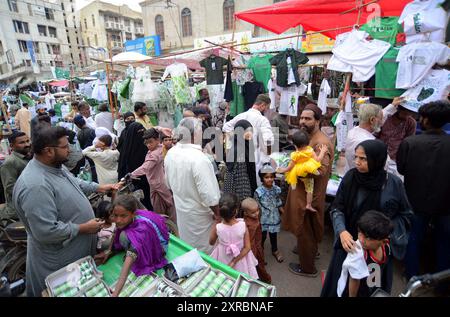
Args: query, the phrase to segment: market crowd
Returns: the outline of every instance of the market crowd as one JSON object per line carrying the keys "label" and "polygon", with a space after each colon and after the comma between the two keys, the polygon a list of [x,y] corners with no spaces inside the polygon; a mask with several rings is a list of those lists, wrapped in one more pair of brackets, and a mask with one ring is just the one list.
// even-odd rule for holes
{"label": "market crowd", "polygon": [[[96,255],[102,261],[106,261],[112,231],[123,229],[115,201],[108,203],[97,217],[87,197],[90,193],[114,191],[121,187],[120,179],[128,174],[134,177],[136,186],[142,189],[145,196],[141,202],[145,209],[166,215],[177,224],[180,238],[189,244],[238,270],[271,284],[270,269],[265,267],[264,242],[269,236],[272,254],[278,262],[283,262],[283,256],[277,248],[277,234],[283,226],[297,237],[298,263],[289,263],[289,270],[296,275],[314,277],[319,274],[315,262],[324,231],[326,190],[334,159],[334,147],[331,140],[321,129],[322,112],[312,101],[303,107],[297,127],[284,141],[293,147],[288,164],[281,168],[270,158],[271,150],[280,140],[279,118],[271,122],[264,114],[272,102],[267,95],[258,95],[251,109],[225,121],[222,128],[224,135],[216,134],[217,140],[205,137],[205,126],[221,130],[211,124],[210,108],[205,106],[188,113],[175,130],[150,126],[144,103],[135,103],[135,111],[123,114],[125,127],[119,136],[114,133],[111,114],[101,105],[96,116],[92,116],[86,102],[72,102],[72,119],[79,132],[51,126],[44,109],[33,126],[23,125],[9,137],[12,153],[1,166],[0,172],[6,200],[1,217],[23,221],[28,234],[27,275],[28,296],[39,296],[45,287],[44,280],[46,276],[69,263],[88,255]],[[346,260],[355,251],[366,254],[366,261],[381,265],[382,288],[389,292],[392,286],[393,258],[404,260],[407,278],[420,273],[421,244],[430,221],[434,224],[436,251],[436,272],[449,268],[450,226],[447,204],[450,144],[450,137],[441,129],[450,119],[450,104],[446,101],[433,102],[420,107],[418,115],[423,134],[415,135],[414,113],[403,109],[400,98],[389,105],[390,113],[375,104],[361,105],[358,112],[359,125],[348,132],[346,154],[349,166],[329,211],[335,235],[334,250],[321,296],[337,296],[337,292],[363,296],[371,293],[363,282],[355,294],[351,278],[348,287],[338,281],[342,272],[350,272]],[[89,161],[95,182],[88,182],[76,177],[85,165],[85,159]],[[285,173],[285,180],[290,186],[283,202],[281,188],[276,183],[277,173]],[[140,248],[129,243],[126,248],[134,260],[141,257]],[[222,177],[214,155],[220,151],[226,166]],[[397,173],[388,173],[387,158],[395,158]],[[404,129],[402,123],[414,122],[414,129]],[[130,201],[121,203],[134,213],[138,207],[129,207]]]}

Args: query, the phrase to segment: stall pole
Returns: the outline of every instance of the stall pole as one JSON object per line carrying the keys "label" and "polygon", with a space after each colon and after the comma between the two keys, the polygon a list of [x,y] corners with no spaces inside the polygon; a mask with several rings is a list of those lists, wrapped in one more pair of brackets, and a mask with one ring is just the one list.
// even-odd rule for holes
{"label": "stall pole", "polygon": [[[115,119],[115,112],[112,95],[111,89],[110,78],[109,62],[107,62],[106,65],[107,86],[108,90],[109,98],[109,104],[112,116],[113,122]],[[112,54],[111,45],[109,35],[108,37],[108,41],[107,45],[108,47],[109,57],[112,69],[113,69]]]}
{"label": "stall pole", "polygon": [[342,96],[340,104],[340,110],[343,111],[345,110],[345,102],[347,93],[349,93],[351,80],[352,76],[352,73],[347,73],[346,77],[346,81],[344,90]]}

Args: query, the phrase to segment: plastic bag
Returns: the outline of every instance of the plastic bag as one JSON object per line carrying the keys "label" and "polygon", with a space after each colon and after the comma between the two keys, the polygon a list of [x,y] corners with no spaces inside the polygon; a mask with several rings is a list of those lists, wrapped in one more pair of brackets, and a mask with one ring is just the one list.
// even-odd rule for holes
{"label": "plastic bag", "polygon": [[201,257],[198,251],[194,249],[176,258],[171,262],[179,278],[181,278],[190,274],[198,271],[208,266],[204,260]]}

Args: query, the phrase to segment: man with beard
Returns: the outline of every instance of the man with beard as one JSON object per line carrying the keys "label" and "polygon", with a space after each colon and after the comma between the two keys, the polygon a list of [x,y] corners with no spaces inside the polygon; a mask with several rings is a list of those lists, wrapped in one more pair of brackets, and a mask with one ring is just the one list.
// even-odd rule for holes
{"label": "man with beard", "polygon": [[[245,120],[249,121],[253,129],[253,139],[256,146],[254,153],[256,168],[256,178],[259,186],[261,182],[258,172],[265,162],[269,162],[270,160],[269,156],[271,153],[271,148],[274,143],[274,136],[271,125],[268,119],[264,116],[264,112],[270,107],[271,99],[265,94],[259,94],[252,108],[236,116],[230,121],[225,123],[223,127],[223,132],[230,133],[234,131],[234,127],[237,122],[241,120]],[[231,146],[232,142],[227,142]]]}
{"label": "man with beard", "polygon": [[32,157],[30,139],[24,132],[14,132],[8,139],[11,146],[12,152],[11,154],[0,167],[0,172],[1,180],[3,185],[6,205],[4,209],[0,211],[0,219],[10,219],[17,220],[18,217],[14,208],[12,198],[13,189],[16,182],[22,172]]}
{"label": "man with beard", "polygon": [[135,121],[143,125],[145,129],[149,129],[153,127],[152,122],[151,124],[150,118],[147,114],[147,107],[145,103],[141,102],[136,102],[134,106]]}
{"label": "man with beard", "polygon": [[292,273],[303,276],[314,277],[318,276],[318,271],[315,266],[315,258],[318,252],[318,245],[322,240],[324,229],[324,218],[326,190],[331,171],[334,154],[333,147],[328,137],[320,130],[321,110],[314,104],[308,104],[302,112],[300,118],[300,128],[308,134],[310,138],[310,145],[318,155],[321,145],[326,145],[328,150],[321,162],[321,166],[319,169],[320,175],[308,175],[314,179],[314,192],[312,205],[318,212],[313,213],[306,211],[306,193],[305,188],[300,181],[295,190],[290,187],[287,198],[282,222],[285,228],[297,237],[297,251],[299,258],[299,263],[289,263],[289,269]]}
{"label": "man with beard", "polygon": [[67,161],[69,153],[69,144],[66,130],[61,127],[42,128],[37,132],[32,146],[34,157],[25,168],[17,181],[13,191],[13,202],[18,215],[25,227],[28,235],[27,258],[26,264],[27,296],[40,296],[45,287],[45,279],[48,275],[81,258],[91,255],[95,255],[96,247],[96,233],[101,230],[103,223],[95,219],[94,212],[86,196],[94,192],[106,192],[110,190],[118,189],[118,185],[99,185],[95,183],[89,183],[76,178],[62,165]]}

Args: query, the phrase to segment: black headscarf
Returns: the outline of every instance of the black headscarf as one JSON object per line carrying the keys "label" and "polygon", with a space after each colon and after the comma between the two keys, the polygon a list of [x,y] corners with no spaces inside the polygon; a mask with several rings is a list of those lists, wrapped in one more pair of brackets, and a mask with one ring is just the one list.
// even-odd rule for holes
{"label": "black headscarf", "polygon": [[[343,203],[343,206],[334,206],[345,213],[347,229],[352,235],[356,235],[357,231],[356,224],[358,220],[366,211],[373,210],[380,210],[381,193],[387,178],[387,174],[384,169],[387,157],[387,146],[381,140],[367,140],[360,143],[356,148],[361,147],[364,149],[367,158],[369,173],[360,173],[356,168],[350,169],[343,179],[335,200],[337,204]],[[362,188],[365,194],[362,201],[358,202],[359,198],[358,193]]]}
{"label": "black headscarf", "polygon": [[143,135],[145,128],[139,122],[134,122],[121,134],[125,133],[120,143],[119,149],[120,155],[119,157],[118,174],[119,179],[123,177],[128,173],[132,172],[143,164],[146,155],[148,151],[147,147],[144,144]]}
{"label": "black headscarf", "polygon": [[[233,160],[227,163],[227,167],[228,171],[232,172],[237,162],[242,162],[242,154],[246,155],[245,156],[245,163],[247,168],[247,172],[250,182],[252,193],[257,189],[256,174],[256,169],[254,153],[254,145],[253,140],[245,140],[242,132],[249,128],[253,128],[250,122],[246,120],[239,120],[235,125],[234,130],[233,143],[231,148],[227,156],[227,160],[229,158]],[[238,153],[238,149],[245,149],[245,153]],[[232,152],[233,156],[230,156]]]}

